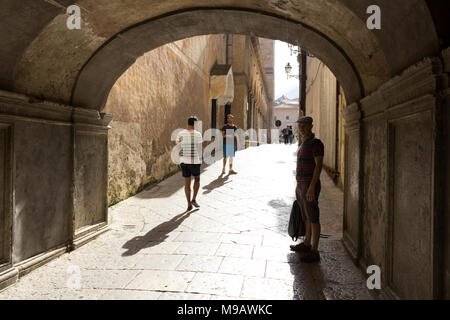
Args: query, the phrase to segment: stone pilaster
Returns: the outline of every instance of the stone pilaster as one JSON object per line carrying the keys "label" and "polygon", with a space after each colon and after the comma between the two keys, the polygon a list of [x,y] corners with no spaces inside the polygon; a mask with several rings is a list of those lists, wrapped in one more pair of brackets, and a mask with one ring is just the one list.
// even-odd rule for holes
{"label": "stone pilaster", "polygon": [[22,95],[0,90],[0,182],[5,192],[0,200],[5,209],[0,216],[4,230],[0,233],[0,286],[8,285],[16,279],[53,258],[86,241],[105,229],[107,222],[107,204],[106,200],[107,182],[107,130],[111,116],[97,112],[39,100]]}
{"label": "stone pilaster", "polygon": [[343,110],[343,115],[345,119],[345,159],[346,157],[344,184],[344,208],[343,237],[344,243],[354,259],[358,259],[360,255],[361,209],[361,200],[362,196],[361,191],[361,159],[362,155],[361,150],[361,112],[358,104],[354,103]]}
{"label": "stone pilaster", "polygon": [[360,101],[363,122],[362,159],[363,191],[361,245],[361,256],[360,261],[362,265],[376,264],[382,269],[383,292],[392,298],[411,299],[427,299],[439,297],[439,277],[443,270],[439,260],[439,249],[442,245],[439,229],[442,219],[442,211],[438,184],[442,170],[438,160],[443,155],[439,147],[440,134],[438,133],[439,93],[447,84],[446,78],[442,73],[442,64],[438,58],[427,58],[405,70],[402,74],[393,78],[380,87],[377,91]]}
{"label": "stone pilaster", "polygon": [[[440,259],[440,267],[438,271],[441,276],[436,280],[443,285],[440,291],[440,298],[450,300],[450,87],[447,83],[447,87],[442,89],[439,118],[441,139],[440,143],[442,155],[440,162],[441,171],[446,174],[441,175],[442,179],[439,188],[444,191],[438,194],[442,196],[436,200],[442,202],[442,217],[440,222],[441,226],[441,236],[439,240],[441,244]],[[450,47],[442,52],[442,57],[445,73],[448,80],[450,77]]]}

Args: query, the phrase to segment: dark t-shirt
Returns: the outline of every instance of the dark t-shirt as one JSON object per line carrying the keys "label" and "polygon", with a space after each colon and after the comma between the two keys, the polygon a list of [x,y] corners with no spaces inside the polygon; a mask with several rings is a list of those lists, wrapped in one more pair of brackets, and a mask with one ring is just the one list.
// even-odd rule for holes
{"label": "dark t-shirt", "polygon": [[[222,127],[221,131],[227,134],[226,130],[233,130],[233,133],[235,133],[238,128],[234,125],[230,126],[231,125],[227,124]],[[233,143],[236,147],[237,142],[237,138],[234,134],[234,139],[232,140],[231,141],[228,137],[228,142],[226,138],[227,137],[223,137],[223,144],[225,145],[227,143]]]}
{"label": "dark t-shirt", "polygon": [[297,172],[296,176],[297,180],[297,183],[305,184],[309,184],[312,179],[316,164],[314,158],[320,156],[324,156],[324,146],[321,140],[312,135],[312,137],[307,140],[303,141],[298,150],[297,157]]}

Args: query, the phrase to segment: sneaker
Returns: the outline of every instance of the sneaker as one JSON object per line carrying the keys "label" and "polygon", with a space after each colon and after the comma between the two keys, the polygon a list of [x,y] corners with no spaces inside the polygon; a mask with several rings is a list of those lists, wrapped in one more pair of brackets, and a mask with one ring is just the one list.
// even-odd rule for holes
{"label": "sneaker", "polygon": [[189,205],[186,211],[187,212],[191,211],[193,208],[193,206],[191,205]]}
{"label": "sneaker", "polygon": [[222,174],[225,174],[225,169],[223,169],[222,172]]}
{"label": "sneaker", "polygon": [[290,248],[292,251],[304,253],[310,252],[311,248],[311,245],[305,245],[303,242],[297,245],[291,245]]}
{"label": "sneaker", "polygon": [[191,203],[191,204],[197,208],[199,208],[200,207],[198,203],[197,204],[196,200],[192,200]]}
{"label": "sneaker", "polygon": [[237,174],[237,172],[232,169],[230,169],[229,172],[229,174]]}
{"label": "sneaker", "polygon": [[309,251],[305,256],[300,259],[302,261],[300,262],[308,263],[312,263],[319,262],[320,260],[320,256],[319,252]]}

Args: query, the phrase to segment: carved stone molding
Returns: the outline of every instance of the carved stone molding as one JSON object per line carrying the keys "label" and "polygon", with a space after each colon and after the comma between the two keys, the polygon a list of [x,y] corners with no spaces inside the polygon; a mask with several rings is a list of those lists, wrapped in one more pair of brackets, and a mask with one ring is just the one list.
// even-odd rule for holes
{"label": "carved stone molding", "polygon": [[101,113],[96,110],[77,108],[73,108],[73,120],[74,124],[79,124],[92,125],[99,126],[107,128],[110,122],[112,121],[113,115],[108,113]]}
{"label": "carved stone molding", "polygon": [[[4,190],[3,207],[9,209],[0,214],[0,228],[4,227],[4,222],[10,222],[6,227],[10,232],[0,232],[0,288],[13,283],[21,276],[61,254],[87,242],[108,229],[107,222],[107,195],[108,131],[112,115],[94,110],[89,110],[41,100],[24,95],[0,90],[0,135],[4,154],[0,154],[4,167],[1,175],[8,180],[1,185]],[[15,203],[31,203],[28,207],[22,208],[17,215]],[[49,223],[35,224],[33,220],[37,212],[40,219]],[[37,240],[44,232],[48,241],[43,245]],[[23,238],[28,238],[27,243],[19,240]],[[11,249],[5,251],[6,246]]]}
{"label": "carved stone molding", "polygon": [[345,125],[343,126],[347,129],[349,129],[352,127],[359,126],[360,121],[362,116],[359,105],[357,103],[353,103],[342,110],[342,114],[345,120]]}
{"label": "carved stone molding", "polygon": [[439,58],[427,58],[408,68],[400,75],[393,78],[380,87],[377,91],[366,97],[361,100],[361,109],[365,118],[384,112],[388,109],[393,107],[421,97],[427,95],[434,95],[439,91],[444,89],[448,84],[447,78],[443,73],[443,66]]}
{"label": "carved stone molding", "polygon": [[56,124],[70,124],[72,115],[72,108],[64,105],[35,99],[27,96],[6,91],[0,91],[0,114],[4,117],[18,118],[25,120],[31,120],[47,122],[53,122]]}
{"label": "carved stone molding", "polygon": [[402,104],[397,105],[386,110],[385,115],[387,120],[392,120],[392,119],[405,117],[409,115],[414,115],[414,114],[422,112],[426,110],[431,110],[436,103],[436,98],[432,95],[426,95],[407,102]]}
{"label": "carved stone molding", "polygon": [[0,116],[5,119],[50,123],[56,125],[71,125],[72,123],[98,126],[107,128],[112,119],[112,114],[101,113],[96,110],[83,109],[47,101],[40,100],[20,94],[0,90]]}

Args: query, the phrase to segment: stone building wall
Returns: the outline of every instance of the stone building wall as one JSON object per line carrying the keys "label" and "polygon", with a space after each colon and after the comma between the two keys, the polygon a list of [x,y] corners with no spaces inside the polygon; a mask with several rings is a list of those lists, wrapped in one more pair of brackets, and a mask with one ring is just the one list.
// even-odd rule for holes
{"label": "stone building wall", "polygon": [[324,165],[325,169],[331,174],[337,184],[342,188],[343,184],[344,140],[342,111],[346,103],[342,88],[338,84],[335,76],[324,63],[315,58],[307,57],[307,64],[306,105],[306,114],[314,118],[314,126],[313,131],[323,142],[325,146]]}
{"label": "stone building wall", "polygon": [[260,51],[263,66],[265,79],[268,92],[267,94],[270,101],[272,101],[275,99],[274,94],[275,89],[274,82],[274,71],[275,55],[274,57],[275,51],[275,41],[270,39],[258,38],[259,43]]}
{"label": "stone building wall", "polygon": [[[246,130],[251,128],[256,130],[261,129],[271,129],[273,110],[273,93],[274,81],[273,76],[266,77],[266,71],[270,73],[270,69],[273,69],[273,62],[274,46],[269,40],[253,38],[248,36],[237,35],[233,35],[232,46],[232,64],[235,87],[235,93],[232,108],[232,112],[235,117],[235,122],[238,127]],[[259,46],[263,42],[263,49]],[[264,52],[264,56],[260,53]]]}
{"label": "stone building wall", "polygon": [[275,41],[269,39],[259,38],[259,42],[262,61],[264,69],[264,75],[266,82],[266,87],[268,91],[269,108],[268,113],[268,125],[267,129],[275,128],[275,124],[272,120],[274,116],[274,110],[272,106],[275,99],[275,80],[274,76],[275,56]]}
{"label": "stone building wall", "polygon": [[274,123],[277,119],[281,121],[281,126],[279,127],[280,131],[288,126],[292,126],[296,134],[298,131],[298,127],[296,122],[298,118],[299,114],[299,110],[298,105],[297,106],[293,106],[289,108],[287,106],[286,108],[282,107],[275,107],[274,112],[275,116],[274,117]]}
{"label": "stone building wall", "polygon": [[438,151],[445,140],[444,135],[435,133],[445,129],[441,112],[446,109],[441,99],[448,91],[447,74],[442,72],[444,66],[439,58],[426,58],[385,83],[379,90],[361,100],[359,104],[352,104],[344,109],[347,154],[344,211],[344,243],[354,257],[358,259],[363,269],[371,265],[378,265],[382,271],[382,297],[391,297],[403,299],[430,299],[434,297],[444,297],[445,277],[448,273],[443,257],[446,243],[443,234],[448,213],[443,210],[444,196],[442,166],[446,154]]}
{"label": "stone building wall", "polygon": [[274,124],[278,119],[281,123],[280,127],[278,127],[280,135],[282,130],[288,126],[292,126],[293,131],[294,135],[298,135],[298,126],[296,122],[299,117],[299,99],[289,99],[283,95],[281,98],[277,99],[274,104],[274,116],[273,120]]}
{"label": "stone building wall", "polygon": [[186,127],[186,120],[191,115],[196,115],[203,123],[203,131],[209,128],[211,103],[209,95],[209,71],[215,63],[224,63],[225,44],[223,35],[215,35],[190,38],[172,43],[153,50],[138,59],[118,80],[110,92],[104,111],[114,115],[109,134],[109,172],[108,203],[111,205],[132,195],[141,190],[145,185],[162,179],[177,170],[177,166],[171,162],[170,155],[173,144],[170,139],[173,130]]}

